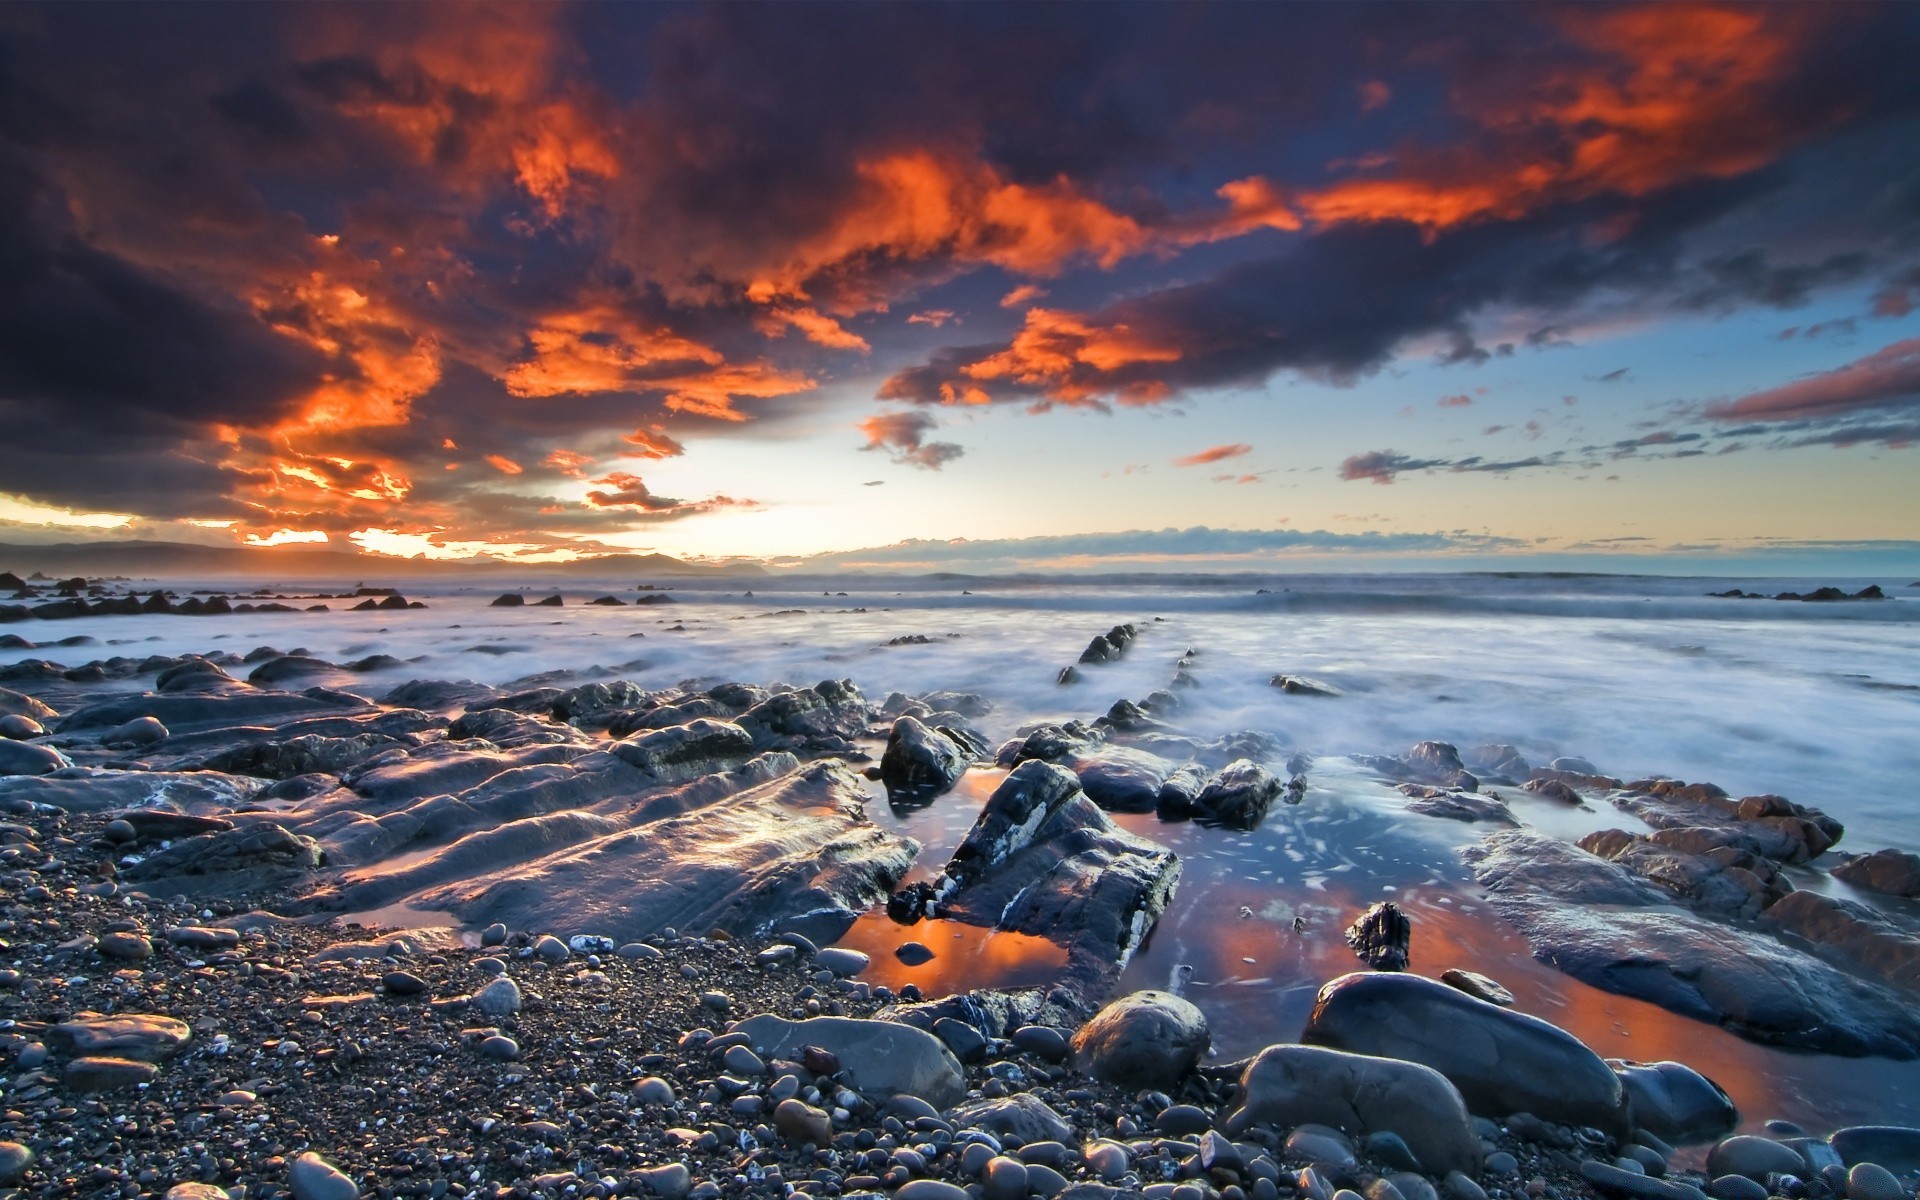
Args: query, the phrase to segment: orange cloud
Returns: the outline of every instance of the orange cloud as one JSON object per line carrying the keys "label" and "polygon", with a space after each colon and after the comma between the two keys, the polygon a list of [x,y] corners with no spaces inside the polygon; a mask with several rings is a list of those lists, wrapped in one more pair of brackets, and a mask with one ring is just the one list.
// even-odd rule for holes
{"label": "orange cloud", "polygon": [[1236,443],[1215,446],[1195,453],[1173,459],[1173,466],[1188,467],[1215,463],[1249,454],[1253,448],[1250,444]]}
{"label": "orange cloud", "polygon": [[[1112,389],[1100,376],[1137,364],[1174,362],[1183,355],[1179,347],[1152,341],[1123,324],[1098,326],[1081,317],[1057,310],[1029,308],[1024,325],[1004,350],[961,368],[964,375],[979,381],[1005,379],[1039,391],[1049,400],[1072,404],[1092,402],[1096,396]],[[1164,398],[1165,392],[1121,390],[1121,402],[1149,403]]]}
{"label": "orange cloud", "polygon": [[1047,289],[1037,284],[1024,284],[1014,288],[1001,298],[999,305],[1003,308],[1012,308],[1030,304],[1047,296]]}
{"label": "orange cloud", "polygon": [[624,436],[623,440],[637,448],[628,452],[628,456],[656,460],[679,456],[685,453],[685,447],[657,425],[636,430],[632,433]]}
{"label": "orange cloud", "polygon": [[564,475],[575,478],[584,478],[584,467],[593,461],[591,457],[577,452],[561,449],[557,449],[548,454],[542,464]]}
{"label": "orange cloud", "polygon": [[485,461],[503,474],[510,476],[522,475],[524,469],[520,464],[509,458],[496,454],[489,454],[485,456]]}

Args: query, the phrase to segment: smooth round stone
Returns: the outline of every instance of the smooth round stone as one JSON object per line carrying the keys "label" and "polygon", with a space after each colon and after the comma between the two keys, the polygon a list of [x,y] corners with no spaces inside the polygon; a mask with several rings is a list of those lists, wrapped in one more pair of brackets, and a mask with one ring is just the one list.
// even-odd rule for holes
{"label": "smooth round stone", "polygon": [[1211,1120],[1205,1111],[1193,1105],[1173,1105],[1161,1112],[1155,1120],[1155,1126],[1161,1133],[1176,1137],[1197,1135],[1211,1128]]}
{"label": "smooth round stone", "polygon": [[1907,1191],[1892,1173],[1877,1164],[1863,1163],[1853,1166],[1847,1176],[1846,1194],[1849,1200],[1906,1200]]}
{"label": "smooth round stone", "polygon": [[1368,1135],[1364,1143],[1367,1156],[1398,1171],[1419,1172],[1423,1167],[1405,1141],[1399,1134],[1389,1131],[1377,1131]]}
{"label": "smooth round stone", "polygon": [[1253,1200],[1278,1200],[1279,1196],[1278,1187],[1274,1179],[1264,1178],[1255,1179],[1250,1194]]}
{"label": "smooth round stone", "polygon": [[1510,1153],[1503,1151],[1497,1151],[1488,1155],[1485,1161],[1485,1168],[1488,1173],[1496,1175],[1510,1175],[1517,1174],[1519,1169],[1517,1159]]}
{"label": "smooth round stone", "polygon": [[164,1195],[163,1200],[231,1200],[230,1195],[226,1190],[215,1185],[197,1182],[190,1182],[173,1185]]}
{"label": "smooth round stone", "polygon": [[1067,1038],[1061,1031],[1047,1026],[1029,1025],[1016,1028],[1011,1039],[1015,1047],[1023,1052],[1054,1062],[1064,1061],[1070,1050]]}
{"label": "smooth round stone", "polygon": [[970,1200],[967,1191],[950,1183],[931,1179],[916,1179],[908,1182],[893,1192],[894,1200]]}
{"label": "smooth round stone", "polygon": [[1324,1132],[1309,1128],[1297,1128],[1289,1135],[1285,1143],[1285,1152],[1288,1158],[1332,1166],[1345,1167],[1353,1165],[1356,1160],[1353,1150],[1346,1140],[1329,1130]]}
{"label": "smooth round stone", "polygon": [[478,1049],[483,1057],[503,1061],[514,1061],[520,1057],[520,1047],[512,1038],[502,1035],[494,1035],[481,1040]]}
{"label": "smooth round stone", "polygon": [[1440,1200],[1437,1191],[1425,1177],[1412,1172],[1395,1172],[1388,1180],[1406,1200]]}
{"label": "smooth round stone", "polygon": [[1034,1193],[1044,1197],[1056,1196],[1066,1189],[1068,1182],[1061,1173],[1043,1164],[1027,1164],[1028,1188]]}
{"label": "smooth round stone", "polygon": [[1745,1176],[1756,1181],[1763,1181],[1771,1174],[1801,1174],[1805,1169],[1804,1159],[1792,1148],[1766,1138],[1750,1135],[1738,1135],[1722,1140],[1710,1151],[1707,1162],[1707,1173],[1712,1177],[1732,1174]]}
{"label": "smooth round stone", "polygon": [[615,951],[620,957],[631,960],[648,961],[658,961],[665,957],[664,952],[655,947],[645,943],[635,942],[622,945]]}
{"label": "smooth round stone", "polygon": [[843,947],[829,947],[819,951],[815,956],[815,961],[818,966],[838,976],[852,976],[866,969],[870,962],[870,957],[863,952]]}
{"label": "smooth round stone", "polygon": [[471,995],[468,1003],[484,1014],[497,1018],[511,1015],[520,1009],[522,1001],[521,990],[513,980],[503,975],[496,978]]}
{"label": "smooth round stone", "polygon": [[796,1099],[785,1099],[776,1106],[773,1115],[773,1123],[782,1135],[795,1142],[811,1143],[819,1147],[827,1147],[832,1139],[832,1123],[830,1114]]}
{"label": "smooth round stone", "polygon": [[534,943],[533,952],[535,956],[549,962],[561,962],[570,958],[571,952],[566,943],[551,935],[543,935]]}
{"label": "smooth round stone", "polygon": [[702,1005],[711,1010],[724,1013],[730,1009],[732,1002],[730,996],[723,992],[717,991],[705,991],[700,994],[699,999]]}
{"label": "smooth round stone", "polygon": [[289,1169],[288,1182],[296,1200],[357,1200],[360,1188],[353,1180],[315,1153],[307,1152],[297,1157]]}
{"label": "smooth round stone", "polygon": [[135,841],[138,835],[134,826],[129,822],[123,819],[116,819],[107,823],[103,830],[104,836],[113,843],[123,845]]}
{"label": "smooth round stone", "polygon": [[637,1173],[650,1190],[664,1200],[684,1200],[692,1188],[691,1170],[683,1163],[673,1163],[666,1165],[642,1170]]}
{"label": "smooth round stone", "polygon": [[1110,1142],[1102,1142],[1091,1149],[1086,1155],[1087,1165],[1102,1181],[1111,1182],[1118,1179],[1126,1173],[1130,1165],[1128,1152],[1123,1146]]}
{"label": "smooth round stone", "polygon": [[1383,1177],[1374,1180],[1365,1190],[1364,1195],[1367,1200],[1406,1200],[1404,1194],[1391,1179]]}
{"label": "smooth round stone", "polygon": [[742,1075],[760,1075],[765,1073],[767,1068],[763,1060],[748,1047],[744,1045],[736,1045],[728,1048],[723,1054],[722,1063],[728,1071]]}
{"label": "smooth round stone", "polygon": [[497,975],[504,974],[506,967],[505,961],[497,957],[485,956],[474,961],[474,967],[489,975]]}
{"label": "smooth round stone", "polygon": [[67,1085],[78,1093],[108,1092],[150,1082],[158,1075],[158,1069],[154,1064],[128,1059],[105,1056],[76,1058],[68,1064],[65,1074]]}
{"label": "smooth round stone", "polygon": [[1723,1175],[1711,1180],[1705,1189],[1712,1200],[1768,1200],[1769,1192],[1765,1186],[1742,1175]]}
{"label": "smooth round stone", "polygon": [[1023,1163],[1030,1165],[1036,1164],[1059,1168],[1063,1167],[1076,1159],[1076,1154],[1061,1142],[1050,1140],[1026,1143],[1018,1149],[1017,1156]]}
{"label": "smooth round stone", "polygon": [[1667,1170],[1667,1161],[1665,1157],[1649,1147],[1629,1144],[1622,1149],[1621,1156],[1638,1164],[1644,1174],[1656,1178],[1664,1177]]}
{"label": "smooth round stone", "polygon": [[658,1076],[651,1076],[641,1080],[633,1087],[632,1096],[635,1102],[645,1105],[670,1105],[676,1103],[676,1094],[670,1082]]}
{"label": "smooth round stone", "polygon": [[977,1177],[984,1171],[988,1163],[996,1157],[994,1149],[990,1146],[980,1142],[973,1142],[968,1144],[961,1153],[961,1164],[963,1172]]}
{"label": "smooth round stone", "polygon": [[49,1056],[49,1050],[44,1043],[36,1041],[23,1047],[16,1059],[16,1066],[27,1070],[35,1069],[45,1064]]}
{"label": "smooth round stone", "polygon": [[389,971],[382,976],[382,987],[391,996],[415,996],[423,993],[428,989],[426,981],[407,971]]}
{"label": "smooth round stone", "polygon": [[30,1148],[18,1142],[10,1141],[0,1141],[0,1184],[9,1184],[17,1181],[36,1157]]}
{"label": "smooth round stone", "polygon": [[103,957],[123,961],[141,961],[151,958],[154,952],[152,944],[144,935],[128,932],[115,932],[102,935],[97,944],[97,950]]}
{"label": "smooth round stone", "polygon": [[480,939],[482,947],[496,947],[504,945],[508,937],[508,928],[502,923],[492,923],[481,932]]}
{"label": "smooth round stone", "polygon": [[1026,1164],[1016,1159],[1003,1156],[994,1158],[987,1163],[982,1180],[982,1185],[988,1200],[1024,1200],[1028,1193],[1028,1170]]}
{"label": "smooth round stone", "polygon": [[1460,1171],[1456,1170],[1448,1173],[1443,1182],[1444,1191],[1451,1200],[1488,1200],[1486,1191],[1474,1180]]}
{"label": "smooth round stone", "polygon": [[904,964],[909,966],[920,965],[934,959],[935,955],[933,951],[923,944],[916,941],[909,941],[899,946],[895,952],[895,957]]}

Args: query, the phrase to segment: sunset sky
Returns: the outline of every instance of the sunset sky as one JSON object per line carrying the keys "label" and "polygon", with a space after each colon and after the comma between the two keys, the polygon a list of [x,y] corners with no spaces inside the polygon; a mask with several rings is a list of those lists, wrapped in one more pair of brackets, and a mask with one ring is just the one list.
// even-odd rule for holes
{"label": "sunset sky", "polygon": [[[1402,556],[1574,557],[1861,553],[1920,558],[1920,5],[1629,5],[181,5],[0,6],[0,542],[134,538],[539,559],[639,548],[695,557],[795,558],[921,539],[1034,539],[1022,561],[1182,560],[1181,538],[1089,536],[1187,527],[1207,561],[1277,564]],[[897,550],[872,561],[938,566],[939,554]]]}

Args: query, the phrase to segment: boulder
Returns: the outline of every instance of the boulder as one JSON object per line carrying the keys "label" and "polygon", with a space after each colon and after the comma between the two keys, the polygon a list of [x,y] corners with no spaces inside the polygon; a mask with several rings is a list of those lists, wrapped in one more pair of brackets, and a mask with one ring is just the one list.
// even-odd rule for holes
{"label": "boulder", "polygon": [[517,593],[507,593],[499,596],[489,603],[491,607],[520,607],[525,606],[526,602],[524,595]]}
{"label": "boulder", "polygon": [[1619,1077],[1595,1053],[1570,1034],[1537,1018],[1481,1001],[1445,984],[1408,974],[1349,974],[1322,987],[1301,1041],[1358,1053],[1418,1062],[1435,1069],[1453,1083],[1474,1113],[1498,1119],[1523,1110],[1552,1121],[1622,1132],[1627,1128],[1625,1093]]}
{"label": "boulder", "polygon": [[1805,1161],[1797,1150],[1768,1138],[1750,1135],[1739,1135],[1723,1139],[1713,1147],[1707,1158],[1707,1172],[1710,1177],[1737,1175],[1763,1182],[1775,1174],[1799,1174],[1805,1170]]}
{"label": "boulder", "polygon": [[1889,849],[1883,849],[1869,854],[1854,855],[1831,869],[1831,874],[1859,888],[1903,897],[1920,898],[1920,855]]}
{"label": "boulder", "polygon": [[0,739],[0,776],[37,776],[46,775],[73,765],[66,756],[51,747],[29,742]]}
{"label": "boulder", "polygon": [[1829,1143],[1844,1164],[1850,1167],[1870,1162],[1902,1175],[1920,1173],[1920,1129],[1895,1126],[1853,1126],[1836,1131],[1829,1139]]}
{"label": "boulder", "polygon": [[1101,746],[1088,752],[1071,754],[1065,763],[1075,774],[1086,796],[1104,810],[1118,812],[1153,812],[1158,805],[1161,789],[1175,772],[1175,764],[1160,756],[1136,749],[1117,746]]}
{"label": "boulder", "polygon": [[1257,1127],[1282,1132],[1307,1123],[1327,1125],[1358,1138],[1385,1131],[1399,1136],[1427,1173],[1440,1174],[1457,1170],[1471,1177],[1478,1176],[1483,1152],[1461,1093],[1439,1072],[1420,1064],[1305,1045],[1278,1045],[1267,1048],[1248,1063],[1240,1078],[1239,1104],[1226,1117],[1221,1127],[1229,1137],[1240,1138]]}
{"label": "boulder", "polygon": [[284,885],[319,868],[324,858],[318,843],[311,838],[294,834],[279,824],[268,822],[185,838],[156,851],[123,872],[125,879],[149,883],[164,882],[179,887],[221,886],[238,891],[258,890],[271,884]]}
{"label": "boulder", "polygon": [[750,1047],[763,1059],[799,1060],[805,1047],[818,1047],[836,1058],[850,1086],[876,1100],[899,1094],[914,1096],[937,1109],[945,1109],[965,1097],[966,1081],[959,1063],[939,1038],[923,1030],[893,1022],[836,1017],[817,1017],[797,1022],[766,1013],[735,1023],[730,1032],[746,1035]]}
{"label": "boulder", "polygon": [[809,688],[771,695],[740,715],[738,722],[762,748],[782,745],[784,739],[849,741],[862,735],[870,717],[870,708],[852,681],[825,680]]}
{"label": "boulder", "polygon": [[1029,1093],[1016,1093],[1005,1097],[984,1099],[957,1106],[946,1117],[956,1128],[981,1130],[1002,1138],[1013,1134],[1022,1144],[1050,1141],[1073,1145],[1079,1140],[1074,1127],[1043,1101]]}
{"label": "boulder", "polygon": [[1737,1108],[1726,1092],[1711,1080],[1684,1064],[1668,1061],[1647,1064],[1610,1060],[1610,1064],[1622,1080],[1633,1126],[1674,1145],[1708,1141],[1732,1130],[1740,1120]]}
{"label": "boulder", "polygon": [[45,736],[48,730],[37,720],[23,715],[9,713],[0,716],[0,738],[25,741]]}
{"label": "boulder", "polygon": [[754,754],[755,739],[742,725],[702,717],[682,725],[647,731],[613,744],[612,754],[663,783],[682,782],[740,766]]}
{"label": "boulder", "polygon": [[1234,828],[1251,829],[1257,826],[1284,790],[1285,784],[1279,777],[1253,761],[1242,758],[1230,762],[1208,781],[1192,802],[1198,814]]}
{"label": "boulder", "polygon": [[880,764],[881,780],[890,797],[905,798],[929,797],[950,790],[970,765],[972,754],[940,728],[930,728],[912,715],[899,717],[892,726]]}
{"label": "boulder", "polygon": [[166,740],[171,735],[166,726],[154,717],[141,716],[124,723],[101,735],[101,745],[111,748],[139,748]]}
{"label": "boulder", "polygon": [[1411,924],[1400,908],[1391,902],[1379,902],[1367,909],[1346,931],[1346,939],[1362,962],[1372,969],[1382,971],[1405,971],[1410,963]]}
{"label": "boulder", "polygon": [[1073,1063],[1097,1079],[1124,1086],[1171,1090],[1201,1061],[1211,1041],[1205,1016],[1191,1003],[1170,993],[1149,990],[1134,993],[1111,1002],[1076,1032],[1071,1041]]}
{"label": "boulder", "polygon": [[33,697],[7,688],[0,688],[0,714],[19,715],[29,717],[44,724],[54,721],[59,715],[52,707]]}

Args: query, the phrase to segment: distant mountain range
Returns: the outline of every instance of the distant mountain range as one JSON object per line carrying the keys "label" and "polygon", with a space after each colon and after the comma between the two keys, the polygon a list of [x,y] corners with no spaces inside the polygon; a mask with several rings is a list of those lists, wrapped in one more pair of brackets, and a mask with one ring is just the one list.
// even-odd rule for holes
{"label": "distant mountain range", "polygon": [[160,578],[351,579],[372,582],[401,578],[483,576],[631,578],[764,576],[768,572],[752,562],[717,564],[692,563],[659,553],[606,555],[561,563],[520,563],[489,559],[441,560],[393,557],[296,547],[226,547],[155,541],[104,541],[37,545],[0,543],[0,569],[24,577],[36,571],[52,576],[148,576]]}

